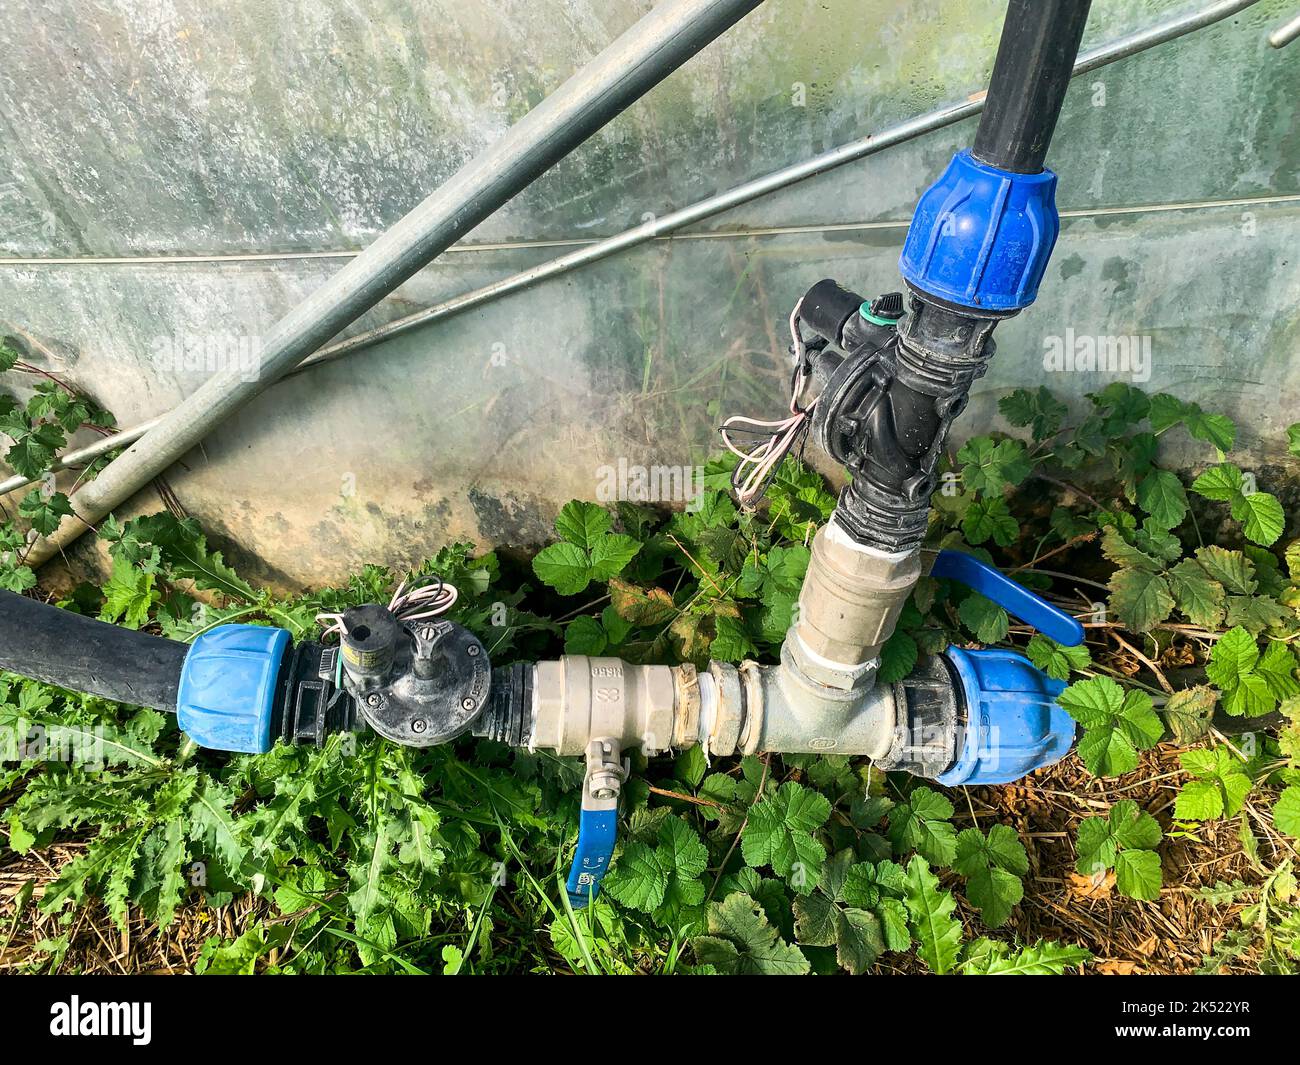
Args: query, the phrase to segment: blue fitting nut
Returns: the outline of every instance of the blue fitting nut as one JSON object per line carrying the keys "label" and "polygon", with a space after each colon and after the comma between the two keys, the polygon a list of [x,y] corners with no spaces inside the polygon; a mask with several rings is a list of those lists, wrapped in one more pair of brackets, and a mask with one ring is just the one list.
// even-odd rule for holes
{"label": "blue fitting nut", "polygon": [[1056,175],[1047,169],[1036,175],[1015,174],[976,161],[968,150],[958,153],[941,176],[920,199],[910,225],[900,261],[902,276],[915,289],[961,307],[991,312],[1014,312],[1033,303],[1059,232],[1059,217],[1055,203]]}
{"label": "blue fitting nut", "polygon": [[1066,685],[1045,675],[1020,654],[998,649],[968,651],[951,648],[945,653],[960,678],[967,710],[967,721],[962,748],[955,764],[936,779],[945,786],[1010,783],[1036,769],[1056,763],[1070,751],[1075,735],[1075,722],[1055,701]]}
{"label": "blue fitting nut", "polygon": [[272,748],[271,723],[276,694],[276,682],[283,657],[291,642],[287,630],[245,623],[218,626],[194,640],[183,664],[178,693],[178,724],[193,741],[208,749],[254,754],[267,752]]}

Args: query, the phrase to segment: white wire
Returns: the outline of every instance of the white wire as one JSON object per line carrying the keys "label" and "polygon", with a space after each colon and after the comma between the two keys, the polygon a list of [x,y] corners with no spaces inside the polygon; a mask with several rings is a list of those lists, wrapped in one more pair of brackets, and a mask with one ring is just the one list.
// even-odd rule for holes
{"label": "white wire", "polygon": [[[430,583],[413,587],[408,591],[406,580],[399,583],[388,605],[388,609],[398,620],[407,621],[426,619],[445,614],[458,600],[458,591],[454,586],[434,576]],[[347,634],[343,613],[322,613],[316,614],[316,622],[324,627],[320,638],[335,634],[341,638]]]}
{"label": "white wire", "polygon": [[347,633],[342,613],[318,613],[315,618],[317,624],[324,626],[321,636],[321,640],[332,634],[337,634],[340,638]]}
{"label": "white wire", "polygon": [[[732,416],[723,423],[720,430],[723,442],[727,449],[739,458],[734,479],[737,497],[743,507],[752,509],[764,493],[769,479],[801,434],[816,403],[816,398],[805,408],[799,407],[799,400],[808,378],[805,368],[806,351],[799,327],[799,314],[804,300],[800,299],[792,312],[789,323],[796,360],[797,372],[793,379],[789,406],[791,417],[771,421],[754,419],[742,416]],[[731,435],[734,431],[765,436],[764,440],[741,447],[734,442]],[[742,472],[749,466],[753,467],[746,475]]]}
{"label": "white wire", "polygon": [[458,591],[454,586],[435,576],[432,583],[406,590],[406,581],[400,582],[389,604],[389,610],[400,620],[417,620],[438,616],[449,610],[458,599]]}

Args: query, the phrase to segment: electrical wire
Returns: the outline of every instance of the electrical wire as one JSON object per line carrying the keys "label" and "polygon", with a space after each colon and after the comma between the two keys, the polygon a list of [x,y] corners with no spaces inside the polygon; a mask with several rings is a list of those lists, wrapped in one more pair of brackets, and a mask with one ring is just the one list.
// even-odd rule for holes
{"label": "electrical wire", "polygon": [[446,613],[458,600],[458,590],[440,577],[427,578],[435,583],[413,585],[408,592],[405,580],[399,584],[387,608],[400,620],[407,621],[434,617]]}
{"label": "electrical wire", "polygon": [[[810,415],[817,402],[815,397],[805,408],[799,403],[810,374],[807,352],[799,327],[799,317],[803,299],[793,309],[789,320],[795,364],[791,380],[790,417],[768,421],[739,416],[729,417],[720,428],[720,434],[727,449],[740,459],[732,475],[732,487],[741,506],[748,510],[754,509],[765,494],[786,456],[810,427]],[[739,446],[731,437],[737,433],[759,438]]]}
{"label": "electrical wire", "polygon": [[[416,582],[408,589],[406,580],[399,583],[388,605],[388,610],[400,621],[411,621],[431,618],[444,614],[456,603],[459,593],[455,587],[437,576],[421,579],[429,583]],[[331,635],[345,636],[347,632],[343,613],[323,612],[316,615],[316,622],[324,628],[321,634],[322,640]]]}
{"label": "electrical wire", "polygon": [[318,613],[315,617],[316,622],[323,627],[321,638],[322,642],[330,635],[335,634],[342,638],[347,632],[342,613]]}

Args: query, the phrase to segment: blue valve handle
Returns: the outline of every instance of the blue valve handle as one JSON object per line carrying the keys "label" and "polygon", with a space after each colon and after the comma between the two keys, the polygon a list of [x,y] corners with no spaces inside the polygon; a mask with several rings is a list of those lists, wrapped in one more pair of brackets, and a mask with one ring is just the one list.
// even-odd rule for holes
{"label": "blue valve handle", "polygon": [[579,835],[574,859],[566,885],[569,902],[574,909],[584,908],[598,893],[600,883],[611,861],[617,834],[617,809],[587,809],[584,804],[580,817]]}
{"label": "blue valve handle", "polygon": [[1080,622],[1005,575],[995,568],[966,553],[952,550],[942,550],[937,554],[929,575],[954,580],[983,595],[1005,609],[1008,613],[1064,646],[1079,646],[1085,641],[1085,630]]}

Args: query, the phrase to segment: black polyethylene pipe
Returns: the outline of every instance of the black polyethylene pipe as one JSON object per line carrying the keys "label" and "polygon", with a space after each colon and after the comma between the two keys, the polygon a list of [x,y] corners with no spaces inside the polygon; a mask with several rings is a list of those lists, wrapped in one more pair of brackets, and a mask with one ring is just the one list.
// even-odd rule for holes
{"label": "black polyethylene pipe", "polygon": [[1033,174],[1041,173],[1079,50],[1091,0],[1010,0],[983,114],[972,152],[976,160],[1014,173]]}
{"label": "black polyethylene pipe", "polygon": [[0,669],[69,689],[128,704],[144,706],[175,713],[181,667],[190,647],[186,644],[96,620],[6,591],[0,591]]}

